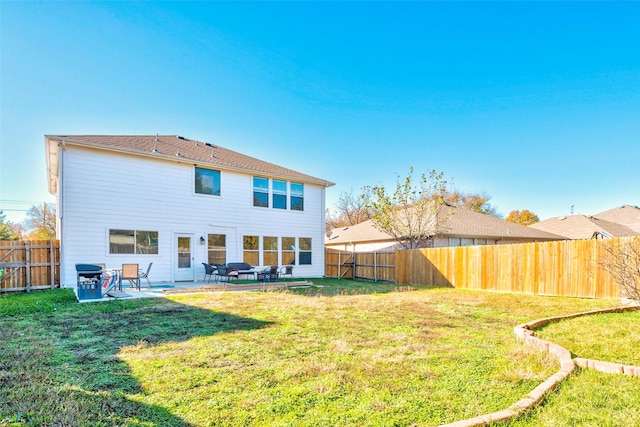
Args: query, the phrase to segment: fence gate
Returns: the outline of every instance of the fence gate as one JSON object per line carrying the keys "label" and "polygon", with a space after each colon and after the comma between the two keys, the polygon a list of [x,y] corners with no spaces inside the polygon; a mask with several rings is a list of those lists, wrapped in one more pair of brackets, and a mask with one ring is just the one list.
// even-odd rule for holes
{"label": "fence gate", "polygon": [[336,249],[325,249],[325,276],[336,278],[363,279],[367,280],[393,282],[395,281],[395,270],[394,253],[390,252],[368,252],[358,253],[335,250]]}
{"label": "fence gate", "polygon": [[0,241],[0,293],[20,291],[28,291],[42,289],[52,289],[60,286],[59,261],[59,252],[60,246],[59,241],[43,241]]}
{"label": "fence gate", "polygon": [[355,253],[339,253],[339,276],[342,278],[350,274],[350,279],[355,279]]}
{"label": "fence gate", "polygon": [[353,253],[328,249],[325,249],[325,277],[346,278],[355,279],[355,257]]}

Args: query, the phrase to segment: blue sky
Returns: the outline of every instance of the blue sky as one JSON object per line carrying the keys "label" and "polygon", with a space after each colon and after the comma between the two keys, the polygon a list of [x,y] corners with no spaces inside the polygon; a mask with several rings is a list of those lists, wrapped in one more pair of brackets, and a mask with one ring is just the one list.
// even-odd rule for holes
{"label": "blue sky", "polygon": [[337,183],[327,191],[327,206],[331,209],[342,192],[359,192],[363,185],[392,185],[413,166],[416,172],[443,171],[456,188],[465,192],[484,192],[492,196],[490,203],[505,216],[513,209],[529,209],[543,218],[574,213],[592,214],[624,204],[640,204],[640,2],[59,2],[1,1],[0,6],[1,89],[0,208],[16,222],[31,205],[54,200],[47,190],[43,134],[176,134],[213,143]]}

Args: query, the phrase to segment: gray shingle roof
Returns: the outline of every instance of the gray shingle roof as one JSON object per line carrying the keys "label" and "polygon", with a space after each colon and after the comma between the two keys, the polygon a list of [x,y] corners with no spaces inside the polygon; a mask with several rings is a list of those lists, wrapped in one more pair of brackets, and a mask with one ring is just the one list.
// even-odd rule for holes
{"label": "gray shingle roof", "polygon": [[596,217],[583,215],[570,215],[572,216],[555,217],[530,225],[529,227],[563,236],[570,239],[588,239],[593,237],[594,233],[603,233],[608,236],[615,237],[633,236],[638,234],[628,227],[621,224],[603,220]]}
{"label": "gray shingle roof", "polygon": [[240,171],[316,184],[329,187],[335,184],[331,182],[264,161],[227,149],[218,145],[189,139],[176,135],[45,135],[46,139],[54,141],[63,141],[67,144],[77,145],[99,149],[108,150],[174,161],[191,161],[200,165],[206,165],[223,169]]}
{"label": "gray shingle roof", "polygon": [[[437,234],[439,236],[476,238],[527,239],[541,241],[562,240],[562,236],[505,221],[489,215],[478,213],[462,207],[443,206],[439,212],[439,217],[446,226],[440,228]],[[368,220],[357,225],[330,230],[330,235],[324,240],[328,244],[340,243],[384,241],[392,238],[388,235],[375,228],[372,221]]]}
{"label": "gray shingle roof", "polygon": [[640,234],[640,209],[638,206],[628,205],[625,205],[602,212],[595,215],[596,218],[615,223],[621,224]]}

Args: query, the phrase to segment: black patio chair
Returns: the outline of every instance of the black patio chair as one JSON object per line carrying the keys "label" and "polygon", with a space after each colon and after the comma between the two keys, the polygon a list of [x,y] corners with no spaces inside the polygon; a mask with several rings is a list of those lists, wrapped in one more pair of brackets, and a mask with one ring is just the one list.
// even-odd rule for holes
{"label": "black patio chair", "polygon": [[227,283],[234,278],[238,279],[238,271],[230,268],[223,264],[215,264],[216,270],[215,275],[217,284],[218,280],[222,281],[226,281]]}
{"label": "black patio chair", "polygon": [[258,280],[265,282],[268,282],[277,281],[279,277],[279,270],[277,265],[273,265],[266,268],[261,272],[258,273]]}
{"label": "black patio chair", "polygon": [[203,264],[205,271],[205,275],[203,279],[204,282],[207,278],[207,276],[209,276],[209,280],[207,281],[209,284],[211,279],[215,273],[216,269],[209,264],[204,262],[201,264]]}
{"label": "black patio chair", "polygon": [[285,265],[280,268],[280,276],[284,278],[284,277],[288,276],[292,279],[294,278],[293,274],[293,270],[294,266],[292,265]]}

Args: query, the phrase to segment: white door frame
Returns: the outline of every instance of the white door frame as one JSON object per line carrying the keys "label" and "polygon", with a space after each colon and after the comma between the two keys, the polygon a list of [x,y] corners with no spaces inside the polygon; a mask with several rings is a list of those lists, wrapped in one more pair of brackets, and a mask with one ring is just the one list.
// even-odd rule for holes
{"label": "white door frame", "polygon": [[[182,233],[174,232],[173,237],[172,252],[173,256],[172,269],[172,275],[174,279],[174,282],[183,281],[195,281],[195,267],[194,244],[194,233]],[[189,238],[189,267],[179,267],[180,259],[178,249],[179,251],[178,238]]]}

